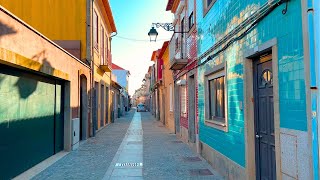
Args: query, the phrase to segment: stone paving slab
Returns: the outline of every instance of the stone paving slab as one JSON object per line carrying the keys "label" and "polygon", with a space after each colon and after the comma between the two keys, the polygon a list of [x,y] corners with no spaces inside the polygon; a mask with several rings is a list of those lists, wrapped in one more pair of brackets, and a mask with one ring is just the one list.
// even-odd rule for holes
{"label": "stone paving slab", "polygon": [[[144,163],[143,175],[144,179],[171,179],[169,180],[178,179],[224,179],[215,171],[214,171],[210,165],[198,155],[192,151],[188,145],[184,143],[172,143],[175,142],[180,141],[175,134],[171,134],[165,127],[161,126],[160,122],[155,120],[153,116],[149,113],[142,113],[142,122],[144,138],[143,140],[144,146],[144,151],[143,155]],[[202,161],[186,162],[186,158],[191,158],[199,157]],[[200,173],[194,173],[201,169],[203,173],[208,171],[212,173],[212,175],[200,175]]]}
{"label": "stone paving slab", "polygon": [[76,179],[97,180],[102,179],[109,166],[121,143],[125,135],[130,124],[132,118],[134,114],[133,110],[127,114],[127,115],[115,120],[115,123],[111,124],[100,131],[96,135],[96,137],[89,139],[76,150],[71,152],[63,158],[58,161],[47,169],[42,172],[32,179],[38,180],[49,179],[55,180],[70,179]]}
{"label": "stone paving slab", "polygon": [[[180,141],[175,134],[171,134],[166,128],[160,125],[159,121],[156,121],[149,112],[141,113],[141,123],[132,121],[135,112],[131,111],[128,115],[123,118],[119,119],[113,124],[101,130],[96,137],[90,139],[85,143],[80,146],[78,150],[73,151],[36,176],[34,179],[52,179],[56,180],[65,179],[81,179],[90,180],[111,179],[120,180],[124,179],[133,180],[149,179],[153,180],[206,179],[223,179],[216,171],[215,172],[206,161],[201,158],[189,148],[188,144],[180,143],[175,143]],[[130,163],[135,163],[139,161],[143,161],[139,166],[131,165]],[[109,174],[108,178],[104,178],[106,174]],[[121,163],[129,163],[123,166]]]}

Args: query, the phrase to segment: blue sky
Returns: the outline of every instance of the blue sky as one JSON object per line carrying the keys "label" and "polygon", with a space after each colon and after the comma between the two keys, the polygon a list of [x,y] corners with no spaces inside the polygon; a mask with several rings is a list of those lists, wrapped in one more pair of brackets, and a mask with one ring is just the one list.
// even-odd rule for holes
{"label": "blue sky", "polygon": [[[161,28],[157,29],[159,34],[157,43],[149,42],[149,37],[147,34],[149,31],[153,22],[172,22],[173,18],[173,14],[169,11],[165,11],[168,0],[109,0],[112,10],[118,34],[112,40],[112,49],[113,63],[114,63],[130,71],[131,75],[129,82],[129,93],[132,95],[136,89],[140,87],[145,74],[152,63],[150,60],[153,51],[162,47],[163,42],[170,39],[172,35],[172,32],[167,32]],[[135,39],[133,40],[128,40],[123,38]]]}

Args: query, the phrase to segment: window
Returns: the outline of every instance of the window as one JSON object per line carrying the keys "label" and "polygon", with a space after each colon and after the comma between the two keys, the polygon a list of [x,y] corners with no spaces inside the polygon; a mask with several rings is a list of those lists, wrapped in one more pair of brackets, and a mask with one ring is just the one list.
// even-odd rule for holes
{"label": "window", "polygon": [[180,87],[181,101],[181,113],[182,115],[187,113],[187,97],[186,86],[184,85]]}
{"label": "window", "polygon": [[105,64],[104,57],[104,53],[105,49],[104,44],[105,40],[104,42],[104,29],[102,25],[101,28],[101,60],[100,58],[101,64],[105,65],[103,64]]}
{"label": "window", "polygon": [[214,79],[212,79],[208,81],[209,85],[209,95],[210,99],[209,104],[209,108],[210,112],[209,112],[211,119],[216,119],[222,122],[225,117],[225,100],[224,102],[225,97],[224,78],[226,77],[222,76]]}
{"label": "window", "polygon": [[98,51],[98,16],[96,12],[97,11],[94,11],[94,15],[93,26],[93,34],[94,48],[96,48]]}
{"label": "window", "polygon": [[227,108],[226,106],[227,90],[224,64],[223,64],[216,66],[215,69],[205,75],[205,97],[209,97],[205,99],[205,113],[206,119],[205,121],[206,125],[222,130],[227,131],[227,121],[226,112]]}
{"label": "window", "polygon": [[193,12],[192,12],[189,17],[189,30],[193,27],[194,23],[194,19]]}
{"label": "window", "polygon": [[110,63],[109,62],[108,55],[108,37],[106,33],[105,38],[106,42],[105,47],[105,58],[106,62]]}
{"label": "window", "polygon": [[203,0],[204,5],[203,8],[204,8],[203,11],[204,17],[207,13],[211,8],[216,1],[217,0]]}
{"label": "window", "polygon": [[[184,41],[184,33],[181,33],[181,48],[180,46],[181,50],[181,56],[183,59],[184,55],[184,51],[183,53],[184,47],[183,49]],[[184,24],[185,22],[184,17],[181,21],[181,32],[184,32]]]}
{"label": "window", "polygon": [[172,84],[170,84],[169,87],[169,94],[170,98],[169,96],[170,100],[170,111],[173,111],[173,91]]}

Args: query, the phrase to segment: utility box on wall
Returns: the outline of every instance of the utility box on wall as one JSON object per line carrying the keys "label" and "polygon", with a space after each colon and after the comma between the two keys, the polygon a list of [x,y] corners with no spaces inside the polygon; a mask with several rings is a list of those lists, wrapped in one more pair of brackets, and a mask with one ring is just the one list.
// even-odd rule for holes
{"label": "utility box on wall", "polygon": [[80,134],[80,122],[79,118],[76,118],[72,120],[72,150],[76,150],[79,146]]}

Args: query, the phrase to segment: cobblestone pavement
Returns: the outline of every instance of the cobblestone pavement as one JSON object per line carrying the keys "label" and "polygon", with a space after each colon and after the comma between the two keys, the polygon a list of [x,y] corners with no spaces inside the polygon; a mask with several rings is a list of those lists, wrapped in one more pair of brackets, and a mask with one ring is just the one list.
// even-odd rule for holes
{"label": "cobblestone pavement", "polygon": [[32,179],[39,180],[47,179],[54,180],[59,180],[63,179],[70,180],[82,179],[89,180],[97,180],[102,179],[107,170],[123,139],[130,124],[132,118],[134,114],[134,111],[131,112],[121,118],[115,120],[115,123],[113,123],[99,131],[94,138],[90,138],[76,150],[71,152],[38,175]]}
{"label": "cobblestone pavement", "polygon": [[[149,112],[141,113],[141,118],[143,133],[143,161],[142,176],[134,177],[119,177],[119,179],[166,179],[170,180],[175,179],[222,179],[211,167],[207,162],[202,159],[185,144],[178,140],[174,134],[170,134],[168,130],[157,122]],[[121,144],[125,138],[130,123],[135,112],[133,110],[124,117],[116,120],[116,122],[103,129],[97,134],[95,138],[88,139],[87,142],[81,145],[78,150],[74,150],[32,179],[52,179],[56,180],[65,179],[95,179],[99,180],[105,178],[105,176],[110,169],[114,169],[114,159],[121,149]],[[127,162],[132,162],[129,158]]]}
{"label": "cobblestone pavement", "polygon": [[144,146],[143,147],[143,159],[144,163],[143,174],[144,179],[161,179],[165,180],[184,179],[222,179],[220,175],[215,171],[211,167],[208,163],[195,153],[191,150],[187,144],[183,143],[177,139],[175,134],[171,134],[160,122],[156,121],[150,113],[142,113],[143,139]]}

